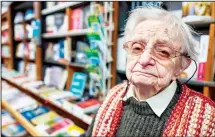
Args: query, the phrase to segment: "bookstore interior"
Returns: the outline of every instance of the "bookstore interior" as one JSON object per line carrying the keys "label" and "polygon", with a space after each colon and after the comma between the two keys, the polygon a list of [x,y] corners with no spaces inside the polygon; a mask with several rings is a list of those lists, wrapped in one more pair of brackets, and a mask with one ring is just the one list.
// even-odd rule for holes
{"label": "bookstore interior", "polygon": [[193,62],[178,78],[182,83],[192,77],[187,84],[188,87],[199,92],[215,101],[215,2],[142,2],[138,1],[90,2],[50,2],[18,1],[16,2],[1,2],[1,93],[2,97],[1,102],[1,112],[2,118],[1,127],[1,136],[54,136],[58,137],[69,136],[84,136],[96,113],[108,92],[112,87],[127,79],[125,74],[126,62],[126,54],[123,48],[124,40],[124,27],[130,11],[140,6],[158,6],[171,12],[193,28],[199,35],[192,35],[196,42],[199,53],[197,65],[197,71],[195,72],[195,65]]}

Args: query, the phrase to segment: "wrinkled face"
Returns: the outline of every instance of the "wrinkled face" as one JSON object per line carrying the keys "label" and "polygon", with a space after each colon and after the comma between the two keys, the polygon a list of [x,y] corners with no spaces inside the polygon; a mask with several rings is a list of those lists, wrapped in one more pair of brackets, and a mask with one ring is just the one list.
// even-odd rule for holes
{"label": "wrinkled face", "polygon": [[[144,46],[145,50],[139,55],[135,55],[127,53],[127,58],[126,75],[129,80],[135,85],[151,86],[158,90],[166,86],[171,80],[175,80],[178,75],[183,71],[181,68],[181,61],[182,57],[178,56],[173,58],[165,58],[167,55],[166,51],[171,53],[173,51],[181,51],[181,46],[180,42],[171,38],[171,33],[174,33],[174,30],[169,30],[167,25],[162,22],[153,20],[148,20],[142,22],[137,25],[132,36],[128,41],[136,41],[144,44],[138,44],[134,45],[135,51],[134,53],[139,52],[139,50],[144,48],[140,46]],[[162,47],[160,51],[155,50],[157,46],[158,47]]]}

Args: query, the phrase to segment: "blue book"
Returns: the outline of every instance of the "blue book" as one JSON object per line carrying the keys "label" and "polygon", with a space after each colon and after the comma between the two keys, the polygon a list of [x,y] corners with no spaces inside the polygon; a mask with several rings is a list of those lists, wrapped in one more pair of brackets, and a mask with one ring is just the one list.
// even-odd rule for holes
{"label": "blue book", "polygon": [[64,40],[60,40],[59,43],[59,56],[60,58],[64,58]]}
{"label": "blue book", "polygon": [[86,83],[87,78],[87,74],[80,72],[75,72],[73,75],[72,83],[71,84],[70,88],[70,92],[72,92],[72,94],[78,98],[81,98],[83,95]]}
{"label": "blue book", "polygon": [[30,121],[32,119],[36,117],[45,113],[49,112],[50,110],[44,106],[38,106],[38,107],[31,109],[30,108],[27,110],[20,113],[26,118],[26,119]]}

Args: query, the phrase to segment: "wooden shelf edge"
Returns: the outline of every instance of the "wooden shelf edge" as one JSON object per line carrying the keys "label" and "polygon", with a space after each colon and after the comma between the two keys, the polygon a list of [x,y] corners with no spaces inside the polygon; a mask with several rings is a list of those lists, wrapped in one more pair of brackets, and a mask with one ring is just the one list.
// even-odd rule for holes
{"label": "wooden shelf edge", "polygon": [[65,3],[54,6],[51,8],[43,9],[41,12],[42,15],[45,15],[53,13],[58,11],[61,10],[65,9],[65,8],[77,5],[82,3],[84,2],[68,2],[70,3],[66,2]]}
{"label": "wooden shelf edge", "polygon": [[2,100],[2,106],[16,119],[29,133],[33,136],[41,136],[41,135],[28,120],[27,120],[19,113],[8,104],[10,103],[8,103],[4,100]]}
{"label": "wooden shelf edge", "polygon": [[1,45],[10,45],[10,43],[8,42],[3,42],[5,43],[1,43]]}
{"label": "wooden shelf edge", "polygon": [[[191,85],[200,86],[213,87],[215,87],[215,81],[201,81],[193,80],[191,79],[187,84]],[[183,78],[178,78],[179,81],[184,82],[189,79]]]}
{"label": "wooden shelf edge", "polygon": [[7,57],[1,56],[2,59],[11,59],[11,56]]}
{"label": "wooden shelf edge", "polygon": [[81,29],[79,30],[74,30],[62,32],[52,33],[43,33],[42,36],[44,38],[59,38],[69,36],[78,36],[85,35],[91,30],[87,29]]}
{"label": "wooden shelf edge", "polygon": [[71,113],[65,109],[60,107],[53,103],[41,97],[35,93],[32,92],[27,89],[24,88],[20,86],[12,81],[9,80],[2,77],[2,80],[4,80],[10,84],[11,85],[19,89],[20,91],[25,93],[30,96],[36,100],[40,103],[47,106],[53,110],[55,111],[62,116],[70,119],[79,126],[85,130],[87,130],[89,126],[89,124],[85,122],[81,119],[75,116]]}

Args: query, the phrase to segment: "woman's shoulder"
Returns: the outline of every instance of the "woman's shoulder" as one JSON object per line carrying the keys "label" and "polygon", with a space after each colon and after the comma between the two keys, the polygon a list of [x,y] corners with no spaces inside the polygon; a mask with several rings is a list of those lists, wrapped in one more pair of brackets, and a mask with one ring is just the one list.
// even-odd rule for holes
{"label": "woman's shoulder", "polygon": [[194,100],[196,104],[199,104],[207,108],[211,108],[214,112],[215,110],[215,102],[211,99],[210,98],[205,96],[201,93],[194,90],[192,90],[191,89],[189,98],[192,98],[193,102]]}

